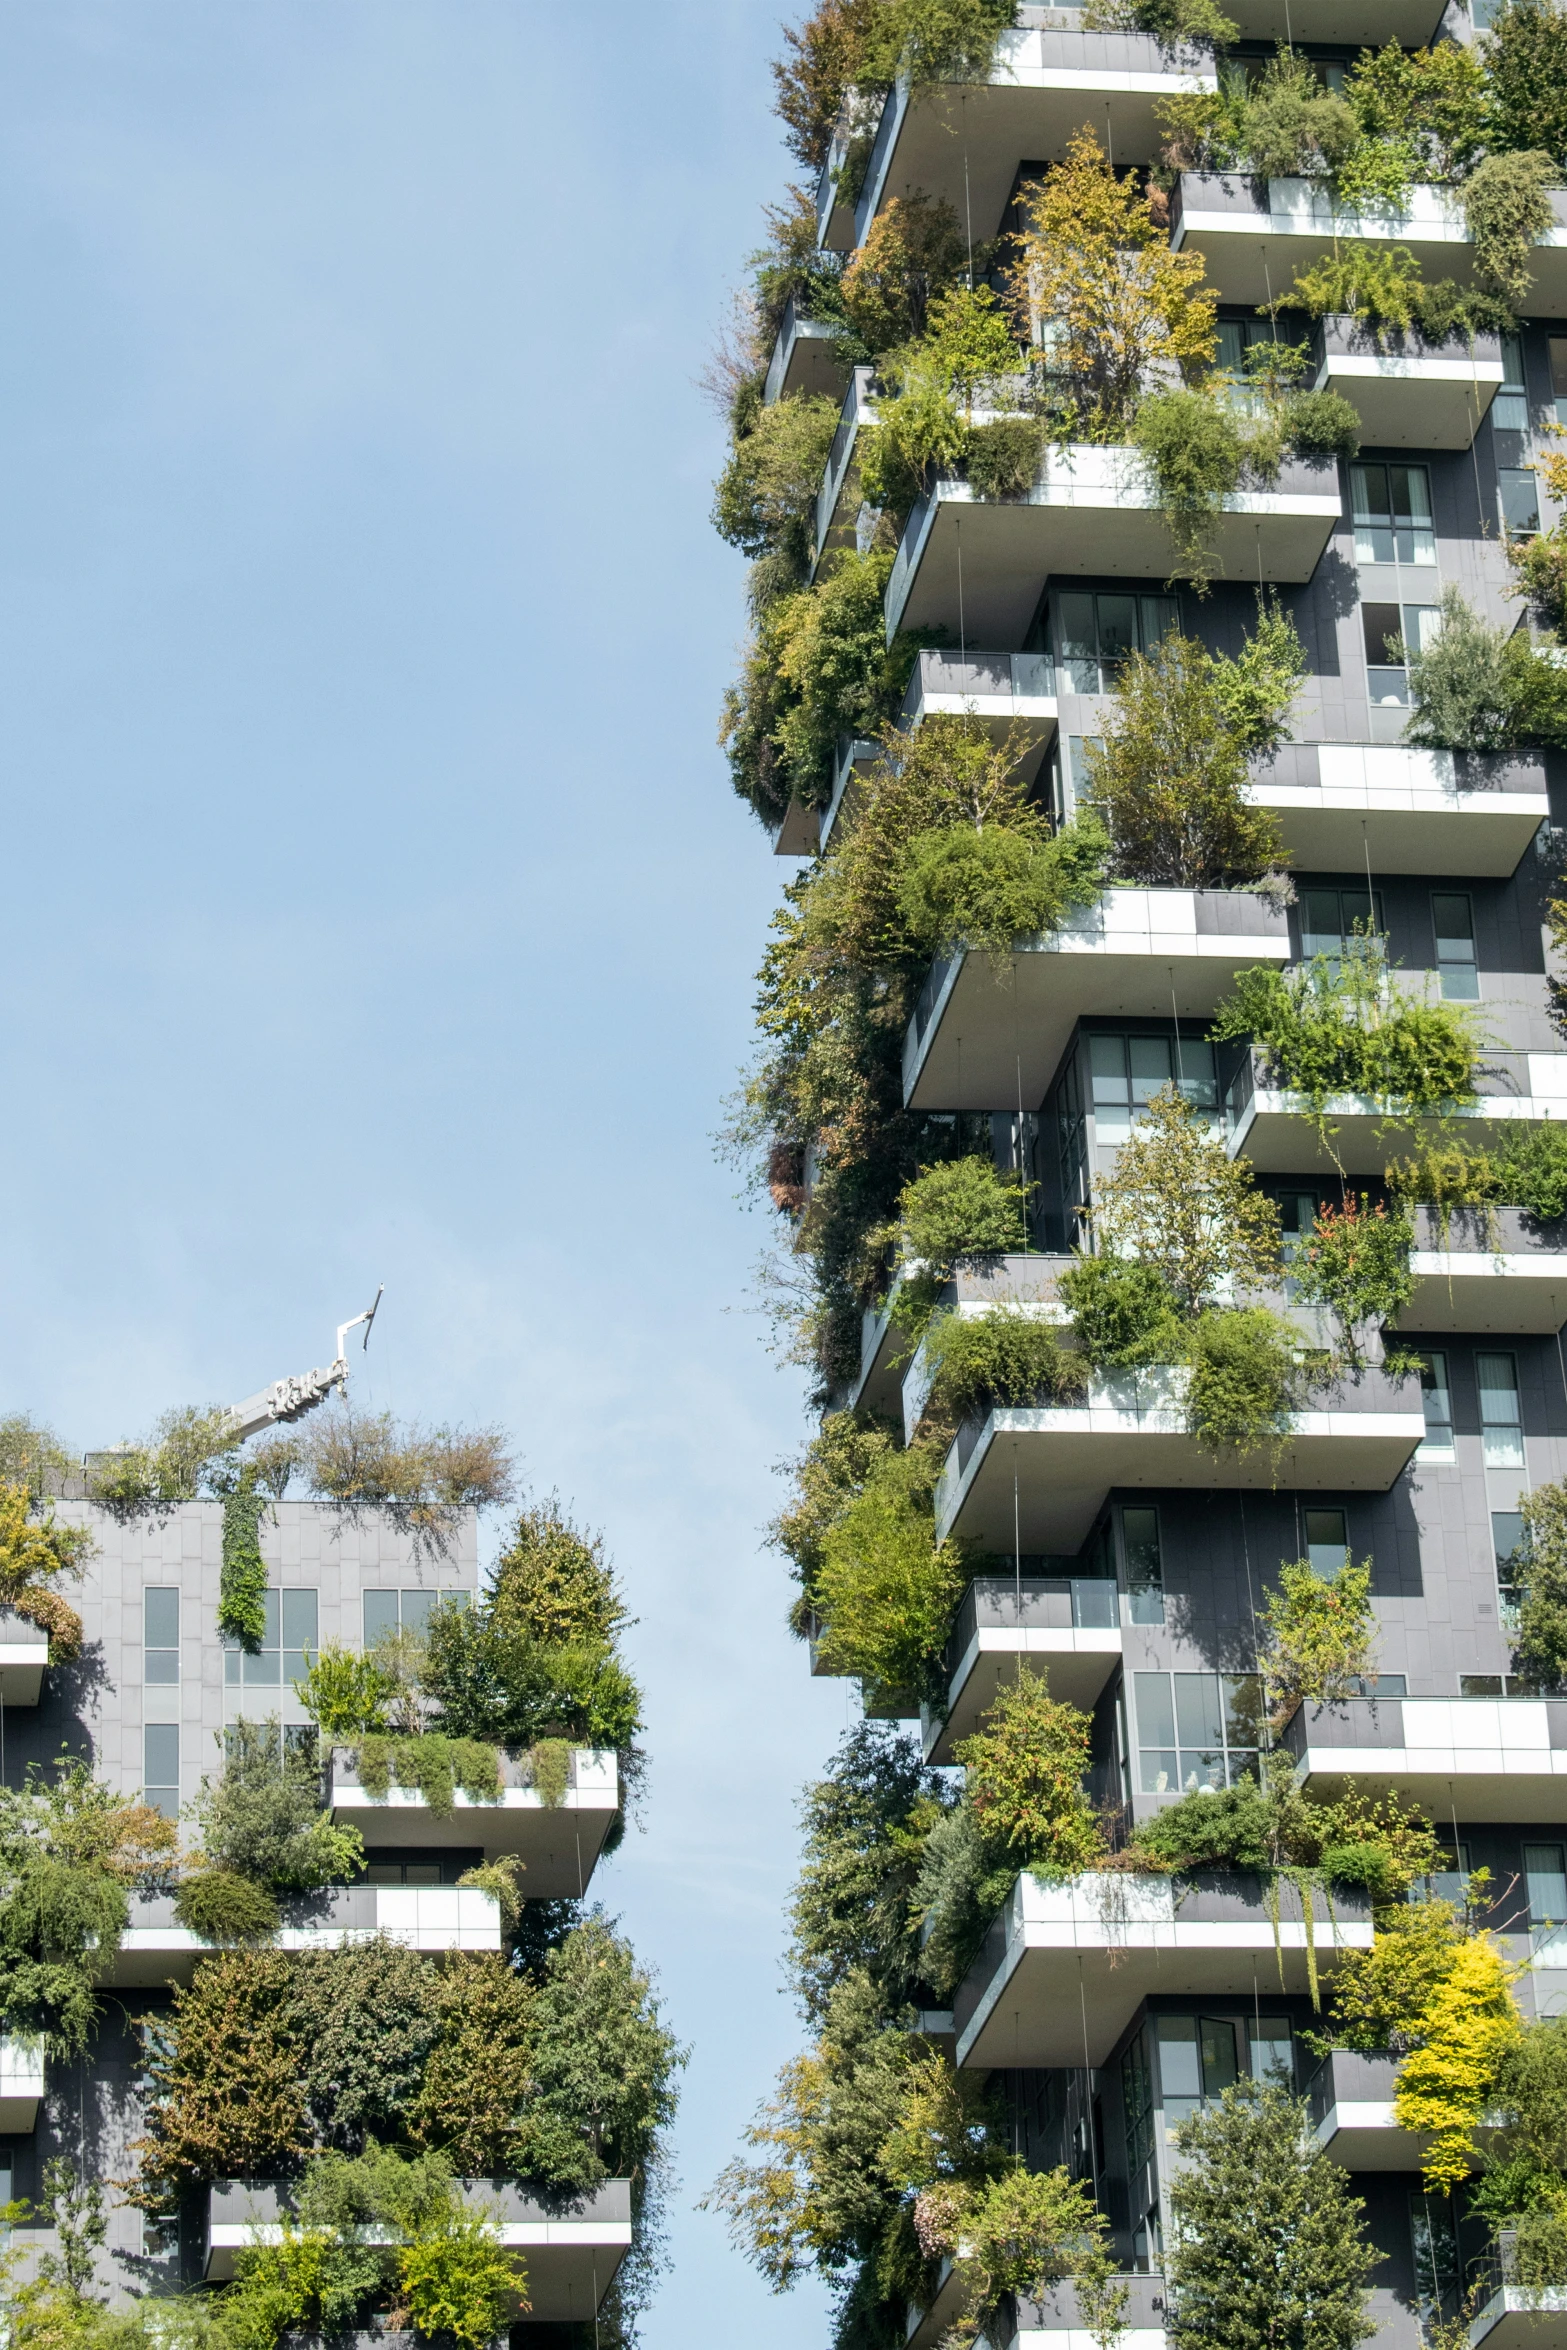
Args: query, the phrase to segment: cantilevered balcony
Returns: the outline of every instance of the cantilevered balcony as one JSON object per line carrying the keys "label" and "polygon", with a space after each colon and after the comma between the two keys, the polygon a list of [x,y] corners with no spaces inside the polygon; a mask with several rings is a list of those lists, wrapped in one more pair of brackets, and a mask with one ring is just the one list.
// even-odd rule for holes
{"label": "cantilevered balcony", "polygon": [[1118,1667],[1123,1649],[1116,1582],[1101,1578],[1043,1578],[1030,1574],[975,1577],[956,1612],[942,1660],[948,1690],[944,1714],[924,1708],[922,1726],[926,1760],[942,1766],[954,1761],[956,1745],[978,1729],[1003,1680],[1013,1677],[1021,1658],[1046,1675],[1051,1696],[1089,1712]]}
{"label": "cantilevered balcony", "polygon": [[1551,1336],[1567,1322],[1567,1226],[1543,1227],[1523,1209],[1499,1206],[1484,1212],[1454,1212],[1446,1218],[1425,1205],[1415,1210],[1416,1244],[1410,1256],[1416,1292],[1397,1320],[1401,1332],[1532,1333]]}
{"label": "cantilevered balcony", "polygon": [[953,2001],[958,2065],[972,2068],[1101,2066],[1147,1996],[1252,1994],[1254,1975],[1295,1994],[1309,1989],[1309,1952],[1320,1971],[1329,1972],[1344,1951],[1369,1949],[1373,1937],[1368,1905],[1360,1894],[1335,1893],[1330,1917],[1319,1898],[1308,1923],[1295,1886],[1279,1882],[1272,1891],[1246,1874],[1203,1874],[1173,1881],[1104,1872],[1047,1885],[1023,1873]]}
{"label": "cantilevered balcony", "polygon": [[[1075,2286],[1065,2282],[1048,2293],[1041,2302],[1016,2301],[1014,2319],[1000,2321],[988,2339],[999,2350],[1090,2350],[1096,2341],[1079,2308]],[[1125,2290],[1124,2330],[1116,2335],[1118,2350],[1167,2350],[1165,2280],[1159,2272],[1139,2272],[1118,2276],[1111,2281]]]}
{"label": "cantilevered balcony", "polygon": [[1368,859],[1374,872],[1510,877],[1551,811],[1545,759],[1539,752],[1457,753],[1386,745],[1291,742],[1256,767],[1247,791],[1254,804],[1275,812],[1292,863],[1304,871],[1362,871]]}
{"label": "cantilevered balcony", "polygon": [[860,428],[875,422],[874,369],[858,366],[852,373],[816,500],[813,571],[829,548],[854,545],[856,520],[860,503],[854,459]]}
{"label": "cantilevered balcony", "polygon": [[1057,676],[1053,659],[1048,653],[961,653],[948,649],[926,649],[918,655],[900,712],[900,725],[913,732],[927,716],[961,716],[977,721],[994,741],[1019,734],[1028,744],[1021,771],[1031,779],[1058,726]]}
{"label": "cantilevered balcony", "polygon": [[40,2041],[8,2036],[0,2039],[0,2134],[28,2135],[34,2131],[40,2104],[45,2094],[45,2059]]}
{"label": "cantilevered balcony", "polygon": [[[610,2180],[586,2194],[534,2193],[508,2179],[459,2179],[459,2196],[494,2222],[503,2250],[516,2255],[525,2274],[529,2324],[591,2321],[632,2242],[630,2180]],[[293,2191],[290,2183],[271,2180],[223,2180],[208,2189],[204,2275],[209,2283],[225,2282],[234,2276],[236,2255],[247,2247],[279,2242],[283,2217],[292,2211]],[[360,2239],[370,2243],[393,2240],[367,2228]]]}
{"label": "cantilevered balcony", "polygon": [[1300,1708],[1286,1728],[1285,1741],[1313,1792],[1331,1801],[1350,1782],[1367,1795],[1393,1791],[1412,1798],[1435,1817],[1449,1818],[1455,1806],[1464,1816],[1491,1821],[1534,1822],[1562,1817],[1567,1790],[1567,1700],[1522,1698],[1348,1698],[1330,1707]]}
{"label": "cantilevered balcony", "polygon": [[996,1110],[1042,1099],[1078,1021],[1089,1014],[1168,1018],[1174,1005],[1181,1019],[1206,1023],[1243,967],[1290,959],[1287,916],[1257,895],[1243,892],[1111,888],[1088,906],[1071,910],[1056,931],[1018,943],[1003,964],[983,950],[962,950],[934,965],[919,993],[904,1043],[904,1102],[916,1108]]}
{"label": "cantilevered balcony", "polygon": [[1393,1121],[1384,1107],[1367,1096],[1332,1096],[1323,1109],[1332,1147],[1321,1137],[1305,1097],[1281,1085],[1263,1055],[1247,1051],[1225,1092],[1224,1111],[1228,1148],[1263,1172],[1380,1175],[1394,1151],[1425,1143],[1463,1141],[1493,1149],[1520,1126],[1567,1116],[1567,1052],[1488,1053],[1476,1077],[1477,1101],[1450,1113],[1450,1123],[1428,1118]]}
{"label": "cantilevered balcony", "polygon": [[[1201,252],[1210,282],[1224,302],[1256,308],[1289,289],[1296,274],[1332,253],[1337,241],[1353,240],[1408,248],[1428,277],[1455,277],[1466,282],[1473,273],[1473,252],[1461,203],[1451,190],[1430,186],[1412,188],[1405,208],[1339,209],[1328,184],[1296,177],[1258,182],[1244,175],[1186,174],[1179,181],[1172,201],[1171,240],[1173,247]],[[1554,224],[1528,258],[1534,281],[1527,300],[1531,316],[1567,315],[1567,190],[1551,191]]]}
{"label": "cantilevered balcony", "polygon": [[1315,347],[1316,371],[1311,388],[1339,393],[1359,412],[1365,442],[1381,448],[1468,449],[1504,378],[1500,341],[1494,333],[1430,341],[1416,329],[1378,337],[1350,316],[1329,316],[1321,320]]}
{"label": "cantilevered balcony", "polygon": [[819,847],[825,851],[837,825],[857,803],[863,778],[882,756],[881,746],[875,740],[840,738],[831,800],[820,818]]}
{"label": "cantilevered balcony", "polygon": [[0,1609],[0,1704],[12,1707],[35,1707],[39,1704],[43,1673],[49,1662],[49,1640],[47,1632],[35,1623],[9,1609]]}
{"label": "cantilevered balcony", "polygon": [[[327,1950],[362,1944],[383,1936],[413,1950],[437,1956],[456,1951],[499,1951],[502,1946],[499,1908],[494,1895],[470,1887],[354,1885],[287,1900],[274,1946],[287,1951]],[[143,1894],[132,1898],[129,1923],[117,1954],[103,1975],[106,1986],[143,1987],[173,1980],[188,1982],[199,1960],[212,1954],[213,1947],[178,1922],[172,1896]],[[525,1889],[531,1895],[540,1889],[530,1881]]]}
{"label": "cantilevered balcony", "polygon": [[529,1898],[580,1897],[619,1807],[618,1768],[614,1751],[572,1750],[567,1785],[559,1805],[548,1805],[534,1782],[525,1755],[501,1754],[501,1793],[490,1802],[455,1789],[451,1813],[436,1812],[421,1789],[392,1783],[382,1795],[365,1789],[349,1749],[335,1748],[329,1766],[328,1797],[335,1821],[358,1829],[373,1860],[377,1846],[419,1847],[478,1846],[489,1856],[508,1853],[522,1857],[527,1875],[523,1890]]}
{"label": "cantilevered balcony", "polygon": [[1394,2122],[1393,2103],[1398,2060],[1389,2056],[1369,2057],[1338,2049],[1323,2060],[1307,2084],[1305,2093],[1316,2145],[1349,2170],[1411,2172],[1419,2168],[1424,2142],[1420,2134],[1404,2131]]}
{"label": "cantilevered balcony", "polygon": [[820,844],[820,812],[792,796],[782,817],[772,830],[773,854],[780,856],[806,857],[816,855]]}
{"label": "cantilevered balcony", "polygon": [[[985,82],[911,89],[906,80],[890,93],[877,126],[854,218],[854,242],[861,242],[882,204],[915,189],[952,204],[960,219],[972,218],[976,235],[993,236],[1009,200],[1020,161],[1061,157],[1070,139],[1088,125],[1123,166],[1154,161],[1161,143],[1154,108],[1172,96],[1216,90],[1213,60],[1203,52],[1174,54],[1148,35],[1135,32],[1085,32],[1073,22],[1075,11],[1030,10],[1035,22],[1000,35],[991,72]],[[832,212],[824,243],[843,237],[841,206]]]}
{"label": "cantilevered balcony", "polygon": [[785,307],[764,384],[763,399],[769,404],[789,395],[841,397],[844,385],[844,368],[834,357],[834,340],[842,330],[841,322],[816,319],[801,314],[792,295]]}
{"label": "cantilevered balcony", "polygon": [[[888,641],[901,628],[945,628],[950,635],[985,644],[1019,643],[1033,618],[1045,576],[1072,574],[1146,578],[1168,574],[1176,555],[1145,460],[1131,447],[1076,444],[1047,451],[1033,489],[1017,499],[981,500],[965,480],[943,479],[915,505],[905,528],[885,596]],[[1216,520],[1214,551],[1219,574],[1253,583],[1309,581],[1342,515],[1337,467],[1331,460],[1287,460],[1274,488],[1240,491],[1225,500]]]}
{"label": "cantilevered balcony", "polygon": [[1378,1370],[1365,1373],[1358,1384],[1332,1385],[1292,1419],[1278,1446],[1214,1456],[1188,1431],[1186,1409],[1187,1373],[1174,1369],[1092,1375],[1084,1402],[1065,1405],[996,1407],[965,1422],[954,1439],[935,1492],[938,1537],[960,1536],[988,1550],[1076,1554],[1111,1488],[1385,1492],[1392,1487],[1426,1434],[1418,1391]]}
{"label": "cantilevered balcony", "polygon": [[1535,2288],[1502,2284],[1486,2299],[1469,2327],[1469,2350],[1567,2350],[1567,2287]]}

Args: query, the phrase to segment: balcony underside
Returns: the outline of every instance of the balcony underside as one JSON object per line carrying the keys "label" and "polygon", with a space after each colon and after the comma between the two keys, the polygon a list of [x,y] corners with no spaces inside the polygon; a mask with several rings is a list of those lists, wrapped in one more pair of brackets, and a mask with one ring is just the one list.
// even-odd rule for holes
{"label": "balcony underside", "polygon": [[1519,1125],[1545,1122],[1550,1116],[1567,1114],[1567,1100],[1519,1095],[1483,1095],[1473,1107],[1455,1111],[1448,1123],[1432,1119],[1395,1120],[1357,1097],[1334,1097],[1324,1111],[1331,1142],[1324,1140],[1296,1094],[1260,1089],[1239,1115],[1228,1144],[1232,1156],[1242,1156],[1263,1173],[1381,1175],[1391,1157],[1428,1145],[1450,1147],[1456,1139],[1471,1146],[1496,1149]]}
{"label": "balcony underside", "polygon": [[986,952],[970,951],[953,965],[922,1034],[910,1030],[905,1049],[905,1102],[918,1109],[996,1111],[1042,1100],[1080,1019],[1094,1014],[1169,1019],[1173,1000],[1182,1019],[1206,1024],[1243,967],[1289,959],[1288,937],[1192,933],[1188,926],[1164,935],[1151,925],[1145,943],[1104,942],[1092,934],[1064,932],[1035,948],[1021,948],[1000,967]]}
{"label": "balcony underside", "polygon": [[[1293,1995],[1310,1991],[1305,1927],[1281,1919],[1276,1943],[1271,1920],[1261,1915],[1254,1921],[1150,1927],[1106,1925],[1098,1938],[1067,1928],[1054,1946],[1041,1946],[1035,1926],[1028,1944],[1010,1952],[957,2041],[957,2062],[964,2067],[1056,2068],[1103,2065],[1145,1999],[1156,1996],[1251,1996],[1254,1980]],[[1336,1961],[1333,1926],[1323,1917],[1315,1926],[1316,1964],[1325,1974]],[[1350,1931],[1356,1946],[1370,1946],[1370,1927]]]}
{"label": "balcony underside", "polygon": [[[1247,789],[1253,804],[1275,812],[1289,857],[1299,871],[1363,871],[1368,860],[1374,872],[1505,877],[1512,874],[1551,811],[1543,763],[1536,757],[1491,759],[1479,754],[1458,763],[1451,754],[1429,753],[1393,745],[1295,744],[1284,746]],[[1530,784],[1529,790],[1473,788],[1476,783],[1501,775]]]}
{"label": "balcony underside", "polygon": [[[1110,147],[1120,167],[1154,162],[1162,142],[1153,111],[1160,101],[1186,91],[1215,89],[1212,65],[1200,71],[1161,70],[1160,53],[1151,39],[1112,35],[1102,46],[1105,55],[1137,53],[1141,70],[1096,61],[1092,37],[1070,32],[1047,37],[1064,56],[1082,55],[1083,63],[1018,63],[1010,80],[925,88],[904,107],[874,187],[868,184],[857,212],[860,235],[887,200],[919,191],[952,204],[960,220],[972,217],[975,236],[992,237],[1000,227],[1020,161],[1062,159],[1072,138],[1085,129]],[[1037,38],[1024,33],[1012,39],[1019,46]]]}
{"label": "balcony underside", "polygon": [[1503,371],[1499,360],[1329,353],[1316,376],[1314,388],[1336,392],[1353,406],[1361,418],[1364,441],[1377,448],[1468,449],[1501,384]]}
{"label": "balcony underside", "polygon": [[1200,1446],[1174,1411],[1119,1411],[1102,1407],[1014,1408],[992,1411],[960,1472],[955,1445],[936,1492],[939,1536],[958,1535],[1005,1557],[1014,1545],[1014,1495],[1018,1546],[1033,1553],[1075,1554],[1111,1489],[1272,1490],[1387,1492],[1403,1471],[1426,1433],[1421,1411],[1331,1410],[1298,1414],[1278,1454],[1267,1446],[1245,1454],[1215,1457]]}
{"label": "balcony underside", "polygon": [[[1102,467],[1089,479],[1074,481],[1063,465],[1027,500],[988,502],[971,499],[964,484],[944,483],[899,600],[897,572],[889,591],[888,628],[947,628],[952,640],[1003,646],[1022,643],[1047,575],[1074,574],[1145,579],[1165,577],[1175,561],[1174,544],[1156,506],[1110,484]],[[1214,541],[1217,576],[1251,581],[1304,583],[1310,579],[1341,516],[1340,500],[1335,492],[1237,494],[1217,520]]]}
{"label": "balcony underside", "polygon": [[1418,2172],[1426,2142],[1423,2134],[1405,2131],[1395,2125],[1391,2103],[1366,2101],[1335,2104],[1315,2130],[1316,2145],[1330,2158],[1352,2172]]}
{"label": "balcony underside", "polygon": [[1552,1335],[1567,1322],[1567,1251],[1509,1252],[1493,1256],[1467,1250],[1415,1250],[1411,1256],[1411,1270],[1416,1284],[1414,1297],[1398,1318],[1398,1329],[1407,1332],[1522,1333]]}
{"label": "balcony underside", "polygon": [[[1201,253],[1208,281],[1223,302],[1258,309],[1347,240],[1408,249],[1427,279],[1453,278],[1466,285],[1474,276],[1474,252],[1457,205],[1422,203],[1408,215],[1338,214],[1302,182],[1272,182],[1274,209],[1257,206],[1239,175],[1229,185],[1247,194],[1227,199],[1201,187],[1181,190],[1172,241],[1177,249]],[[1528,255],[1533,282],[1524,305],[1531,318],[1567,316],[1567,243],[1558,224]]]}
{"label": "balcony underside", "polygon": [[569,1788],[559,1807],[545,1806],[531,1790],[508,1789],[504,1801],[486,1805],[457,1792],[455,1812],[444,1817],[434,1812],[417,1789],[391,1788],[383,1799],[370,1796],[352,1784],[332,1788],[333,1820],[360,1831],[370,1860],[380,1846],[435,1848],[479,1843],[487,1855],[516,1854],[525,1862],[524,1894],[530,1898],[581,1897],[618,1808],[615,1793],[583,1795]]}
{"label": "balcony underside", "polygon": [[834,355],[834,341],[839,329],[834,323],[811,319],[796,320],[785,342],[774,352],[763,395],[769,403],[783,397],[829,397],[839,401],[843,395],[847,371]]}
{"label": "balcony underside", "polygon": [[1519,2287],[1508,2287],[1491,2296],[1469,2328],[1470,2350],[1507,2350],[1567,2350],[1567,2290],[1559,2288],[1533,2290]]}
{"label": "balcony underside", "polygon": [[773,854],[781,856],[805,857],[817,854],[821,819],[819,810],[805,807],[797,798],[791,797],[788,807],[773,836]]}
{"label": "balcony underside", "polygon": [[944,1721],[927,1715],[922,1726],[927,1762],[943,1766],[954,1762],[954,1747],[977,1730],[1003,1682],[1014,1679],[1021,1663],[1045,1675],[1052,1698],[1090,1712],[1116,1671],[1122,1656],[1122,1633],[1116,1627],[1012,1628],[981,1626],[948,1685],[948,1712]]}
{"label": "balcony underside", "polygon": [[1464,1817],[1499,1823],[1567,1823],[1567,1752],[1482,1754],[1460,1747],[1404,1749],[1307,1746],[1301,1761],[1301,1777],[1317,1798],[1336,1801],[1350,1785],[1368,1797],[1394,1792],[1414,1801],[1432,1818],[1450,1819],[1455,1803]]}

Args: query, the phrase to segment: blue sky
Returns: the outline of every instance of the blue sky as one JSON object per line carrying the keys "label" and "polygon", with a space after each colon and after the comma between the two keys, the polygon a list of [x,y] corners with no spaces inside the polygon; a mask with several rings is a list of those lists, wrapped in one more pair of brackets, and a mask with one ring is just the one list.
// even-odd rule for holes
{"label": "blue sky", "polygon": [[803,1431],[797,1375],[772,1367],[742,1293],[766,1233],[708,1140],[747,1046],[751,974],[782,872],[728,786],[713,723],[741,630],[741,567],[706,525],[720,431],[694,386],[724,293],[787,166],[767,106],[774,9],[732,0],[548,9],[516,0],[3,0],[0,96],[0,726],[7,875],[0,931],[1,1408],[38,1411],[83,1445],[134,1434],[169,1404],[231,1399],[326,1357],[334,1324],[388,1285],[360,1396],[407,1414],[508,1424],[530,1477],[605,1529],[636,1609],[652,1751],[647,1827],[602,1880],[694,2047],[677,2147],[674,2266],[647,2326],[648,2350],[718,2335],[769,2350],[823,2339],[819,2296],[773,2301],[694,2204],[798,2034],[778,1973],[798,1788],[845,1724],[843,1687],[813,1683],[783,1630],[784,1572],[758,1539]]}

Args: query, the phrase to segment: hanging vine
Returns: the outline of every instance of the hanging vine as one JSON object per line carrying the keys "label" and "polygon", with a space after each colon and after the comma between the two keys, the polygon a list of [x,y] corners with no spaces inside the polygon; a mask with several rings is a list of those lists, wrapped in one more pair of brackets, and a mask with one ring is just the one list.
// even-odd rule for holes
{"label": "hanging vine", "polygon": [[223,1496],[222,1558],[218,1620],[219,1632],[237,1640],[252,1655],[259,1652],[265,1631],[266,1570],[259,1542],[260,1519],[267,1505],[262,1495],[242,1485]]}

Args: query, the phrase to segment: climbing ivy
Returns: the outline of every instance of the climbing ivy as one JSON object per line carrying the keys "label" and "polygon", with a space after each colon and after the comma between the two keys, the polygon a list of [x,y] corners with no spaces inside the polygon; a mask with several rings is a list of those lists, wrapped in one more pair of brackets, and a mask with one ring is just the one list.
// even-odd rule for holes
{"label": "climbing ivy", "polygon": [[260,1548],[259,1531],[265,1500],[254,1488],[241,1484],[223,1496],[222,1558],[218,1620],[219,1632],[237,1641],[252,1654],[259,1652],[265,1629],[266,1570]]}

